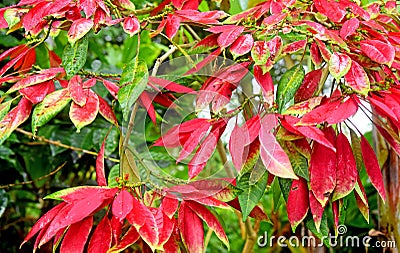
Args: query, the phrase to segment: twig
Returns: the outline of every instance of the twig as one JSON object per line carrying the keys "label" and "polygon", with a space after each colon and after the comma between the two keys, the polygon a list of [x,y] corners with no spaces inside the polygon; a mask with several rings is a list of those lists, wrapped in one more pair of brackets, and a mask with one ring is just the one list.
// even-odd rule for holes
{"label": "twig", "polygon": [[[47,143],[53,145],[68,149],[78,152],[82,152],[83,153],[92,155],[97,157],[98,155],[98,153],[84,149],[67,145],[62,143],[59,141],[57,141],[51,140],[41,136],[35,136],[31,133],[20,128],[17,128],[16,131],[30,137],[30,138],[34,138],[38,140],[39,141]],[[117,159],[109,157],[106,157],[104,158],[113,162],[119,163],[119,159]]]}
{"label": "twig", "polygon": [[187,24],[184,25],[187,30],[191,33],[196,40],[201,41],[201,39],[198,35],[192,28],[192,27]]}
{"label": "twig", "polygon": [[64,162],[63,164],[58,167],[53,171],[48,174],[45,175],[40,177],[33,180],[16,183],[5,185],[1,185],[0,188],[1,189],[9,188],[18,186],[22,185],[33,184],[34,182],[42,180],[51,176],[55,174],[59,171],[65,166],[67,162]]}
{"label": "twig", "polygon": [[163,55],[157,59],[155,64],[154,65],[154,69],[153,67],[152,74],[150,75],[154,76],[156,75],[159,68],[162,63],[163,62],[172,54],[177,50],[177,47],[175,45],[171,45],[169,50]]}

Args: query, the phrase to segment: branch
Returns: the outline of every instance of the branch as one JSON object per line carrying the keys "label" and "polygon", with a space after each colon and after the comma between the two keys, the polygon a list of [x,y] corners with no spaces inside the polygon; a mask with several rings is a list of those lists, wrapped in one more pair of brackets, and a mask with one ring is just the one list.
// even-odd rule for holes
{"label": "branch", "polygon": [[249,253],[253,252],[253,248],[256,242],[257,238],[257,233],[253,228],[253,227],[249,218],[247,218],[246,223],[245,221],[247,236],[246,241],[242,253]]}
{"label": "branch", "polygon": [[[97,157],[98,155],[98,153],[84,149],[67,145],[62,143],[59,141],[57,141],[51,140],[41,136],[35,136],[31,133],[20,128],[17,128],[16,131],[25,135],[31,138],[33,138],[43,142],[46,143],[64,148],[69,149],[74,151],[92,155]],[[119,163],[119,159],[117,159],[109,157],[106,157],[104,158],[113,162]]]}
{"label": "branch", "polygon": [[33,184],[34,182],[42,180],[51,176],[55,174],[59,171],[65,166],[67,162],[64,162],[63,164],[58,167],[53,171],[48,174],[45,175],[40,177],[33,180],[16,183],[6,185],[2,185],[1,184],[0,189],[4,189],[18,186],[22,185]]}
{"label": "branch", "polygon": [[169,50],[163,55],[157,59],[153,69],[151,75],[154,76],[156,75],[159,68],[162,62],[163,62],[172,54],[177,50],[177,47],[175,45],[171,45]]}

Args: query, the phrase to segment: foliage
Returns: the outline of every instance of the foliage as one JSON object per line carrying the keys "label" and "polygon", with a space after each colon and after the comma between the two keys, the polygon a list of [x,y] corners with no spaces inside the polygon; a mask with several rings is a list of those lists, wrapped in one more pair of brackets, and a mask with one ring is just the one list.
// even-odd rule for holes
{"label": "foliage", "polygon": [[[250,253],[256,242],[255,234],[266,225],[260,221],[280,222],[275,216],[282,200],[286,203],[287,217],[293,233],[301,223],[320,238],[329,234],[328,215],[335,230],[346,217],[346,209],[358,208],[368,223],[370,206],[365,188],[370,191],[365,179],[366,175],[384,202],[386,195],[379,162],[371,146],[352,118],[359,111],[368,116],[395,152],[399,155],[400,99],[399,79],[400,61],[400,23],[396,1],[359,2],[347,0],[287,1],[249,1],[246,9],[234,5],[234,1],[167,0],[152,3],[124,0],[70,1],[21,0],[18,4],[0,8],[0,28],[7,32],[2,41],[0,80],[2,95],[0,101],[0,154],[10,172],[29,170],[34,187],[47,190],[43,194],[55,204],[35,224],[22,242],[26,243],[35,237],[33,248],[59,247],[61,252],[120,252],[130,248],[146,251],[187,252],[204,252],[206,247],[216,243],[210,237],[212,231],[227,250],[235,243],[218,217],[224,209],[235,210],[248,236],[242,250]],[[69,182],[56,189],[42,188],[46,178],[65,170],[63,166],[77,169],[81,174],[76,182],[63,175],[54,178]],[[185,120],[165,129],[169,113],[176,113]],[[96,159],[82,165],[76,153],[92,155],[96,149]],[[32,144],[27,136],[52,145],[29,148],[24,144]],[[2,190],[0,215],[8,202]],[[25,184],[4,181],[5,188]],[[24,164],[12,158],[21,152]],[[66,158],[65,149],[76,151]],[[39,196],[29,196],[33,204]],[[170,57],[172,63],[160,65]],[[224,145],[229,138],[227,156]],[[195,108],[184,113],[193,103]],[[52,157],[39,157],[50,152]]]}

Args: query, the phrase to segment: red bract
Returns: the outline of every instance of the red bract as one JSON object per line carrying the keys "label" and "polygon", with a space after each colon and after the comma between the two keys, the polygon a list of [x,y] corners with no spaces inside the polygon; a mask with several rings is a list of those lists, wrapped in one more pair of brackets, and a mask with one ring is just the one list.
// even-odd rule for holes
{"label": "red bract", "polygon": [[387,200],[386,199],[386,194],[382,175],[377,158],[372,148],[367,141],[364,136],[361,136],[361,149],[366,171],[371,181],[371,182],[377,190],[383,201]]}
{"label": "red bract", "polygon": [[304,178],[300,178],[297,180],[293,180],[293,182],[289,194],[287,202],[287,207],[288,217],[292,227],[292,229],[294,232],[296,228],[306,216],[308,212],[309,206],[309,194],[307,182]]}
{"label": "red bract", "polygon": [[127,19],[126,17],[123,23],[123,28],[125,32],[132,36],[139,32],[140,30],[140,25],[139,20],[135,17],[128,17]]}
{"label": "red bract", "polygon": [[70,113],[69,113],[71,121],[73,122],[76,127],[78,131],[85,126],[93,122],[97,115],[99,110],[99,100],[97,94],[95,93],[91,90],[87,90],[88,95],[87,100],[84,106],[82,106],[82,107],[75,103],[71,103]]}
{"label": "red bract", "polygon": [[[310,185],[312,193],[321,205],[325,206],[336,185],[336,174],[337,166],[336,153],[332,150],[318,143],[314,143],[313,149],[311,155],[310,165],[309,169],[310,179]],[[324,132],[326,136],[331,143],[335,143],[335,134],[333,128],[325,128]]]}
{"label": "red bract", "polygon": [[72,24],[68,32],[68,41],[73,44],[74,43],[78,40],[82,38],[85,34],[89,32],[89,31],[93,26],[94,24],[92,20],[90,19],[80,18],[82,19],[75,20]]}
{"label": "red bract", "polygon": [[380,64],[386,64],[390,66],[393,63],[395,55],[395,51],[392,45],[389,44],[378,40],[365,40],[360,42],[361,49],[363,53],[374,61]]}
{"label": "red bract", "polygon": [[236,57],[246,54],[250,51],[253,46],[254,40],[251,34],[246,34],[237,38],[232,44],[230,48],[231,53]]}
{"label": "red bract", "polygon": [[333,201],[343,198],[347,195],[354,189],[356,182],[358,174],[355,158],[354,158],[350,144],[347,139],[347,138],[343,133],[339,133],[336,140],[337,159],[336,182],[336,187],[333,193],[332,198]]}

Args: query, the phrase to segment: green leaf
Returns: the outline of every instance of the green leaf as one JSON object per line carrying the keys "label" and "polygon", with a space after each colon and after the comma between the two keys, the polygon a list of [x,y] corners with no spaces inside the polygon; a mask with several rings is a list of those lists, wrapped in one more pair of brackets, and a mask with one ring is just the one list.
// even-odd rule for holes
{"label": "green leaf", "polygon": [[109,173],[107,181],[108,185],[111,188],[119,186],[116,180],[119,176],[119,164],[115,164],[111,169]]}
{"label": "green leaf", "polygon": [[71,46],[69,43],[65,46],[62,59],[62,64],[64,68],[66,73],[67,79],[71,79],[84,65],[86,61],[88,48],[88,40],[87,35],[82,38],[82,39],[78,40],[75,44]]}
{"label": "green leaf", "polygon": [[308,181],[309,181],[308,167],[308,163],[307,158],[302,155],[298,150],[297,152],[295,145],[291,142],[287,141],[282,146],[286,152],[288,156],[295,174],[302,177]]}
{"label": "green leaf", "polygon": [[122,147],[121,150],[122,151],[120,155],[121,159],[120,163],[121,169],[121,176],[125,177],[125,175],[129,175],[129,182],[133,183],[140,182],[140,177],[138,168],[135,161],[135,157],[134,152],[136,152],[128,147]]}
{"label": "green leaf", "polygon": [[287,203],[288,198],[292,183],[292,181],[291,179],[279,178],[278,176],[278,179],[281,191],[284,198]]}
{"label": "green leaf", "polygon": [[13,100],[10,100],[1,104],[0,105],[0,121],[6,116],[9,111],[11,107],[11,102],[12,104]]}
{"label": "green leaf", "polygon": [[357,170],[360,172],[362,170],[363,166],[363,160],[361,150],[361,143],[360,145],[361,140],[360,139],[355,132],[351,129],[350,128],[351,144],[352,148],[354,157],[356,162],[357,168]]}
{"label": "green leaf", "polygon": [[[320,239],[322,240],[323,238],[323,244],[324,242],[325,246],[330,247],[329,235],[329,231],[327,215],[326,212],[324,212],[322,218],[320,228],[320,230],[318,231],[315,225],[311,214],[309,213],[305,219],[305,224],[308,229],[316,236]],[[310,239],[310,243],[314,243],[311,241]]]}
{"label": "green leaf", "polygon": [[42,126],[52,119],[55,116],[69,103],[71,99],[69,95],[68,89],[61,89],[47,95],[42,102],[38,104],[35,108],[33,112],[32,121],[32,131],[35,135],[38,127]]}
{"label": "green leaf", "polygon": [[282,191],[281,191],[278,179],[278,177],[275,177],[271,186],[271,188],[273,196],[273,201],[274,211],[276,212],[278,209],[281,203],[281,199]]}
{"label": "green leaf", "polygon": [[293,104],[294,100],[294,96],[296,92],[302,83],[304,78],[305,74],[304,68],[300,65],[296,65],[290,69],[285,72],[281,78],[278,84],[277,92],[277,96],[278,112],[281,113],[285,111],[289,106]]}
{"label": "green leaf", "polygon": [[240,205],[242,212],[243,221],[245,221],[253,209],[258,203],[264,193],[268,179],[268,173],[264,173],[264,174],[256,184],[251,185],[249,181],[250,173],[245,173],[239,177],[237,183],[237,188],[243,191],[238,196]]}
{"label": "green leaf", "polygon": [[132,107],[141,94],[145,90],[148,80],[148,71],[146,63],[142,61],[137,57],[136,57],[125,65],[122,72],[120,82],[121,88],[118,92],[118,100],[121,106],[122,111],[124,120],[127,120]]}

